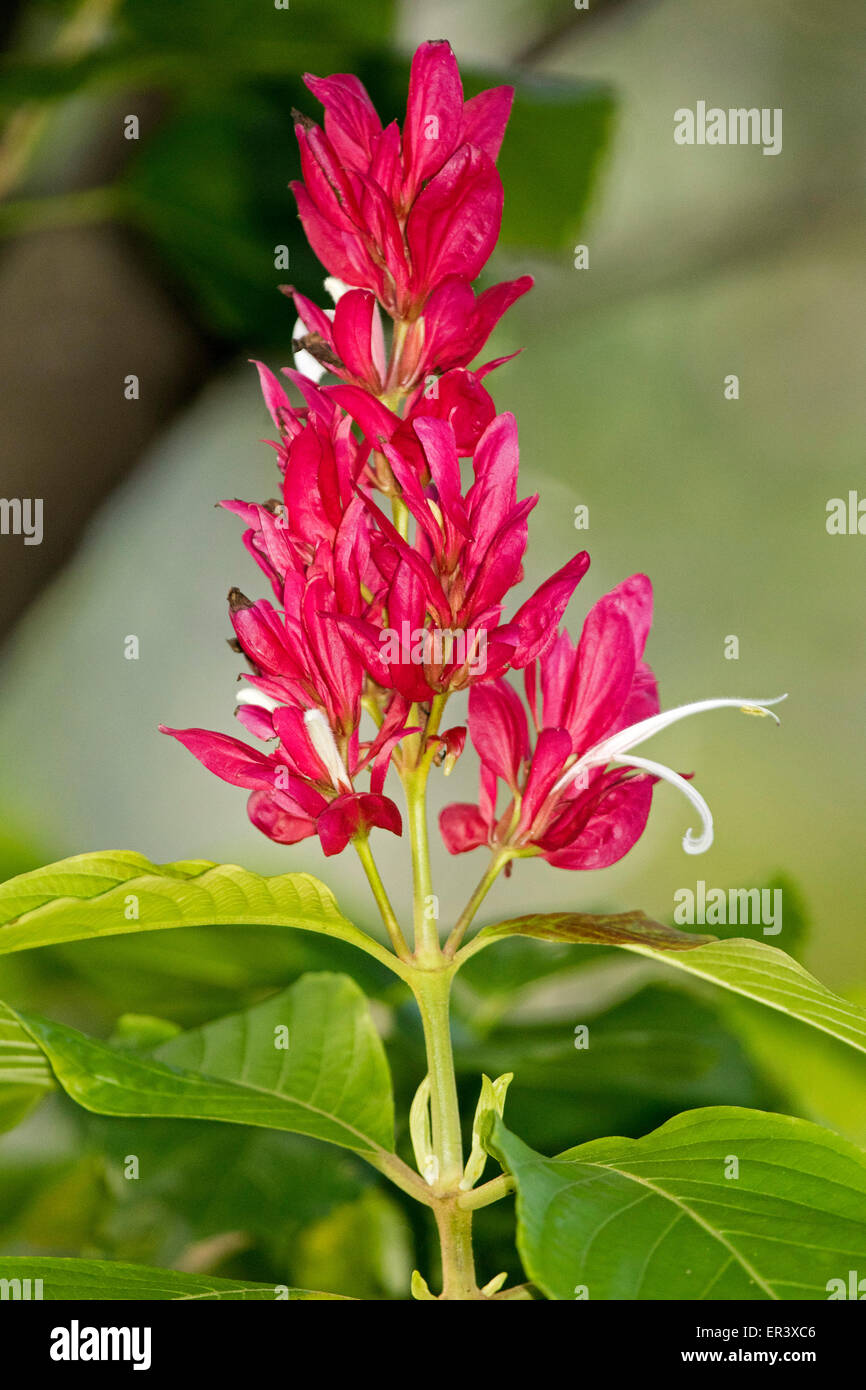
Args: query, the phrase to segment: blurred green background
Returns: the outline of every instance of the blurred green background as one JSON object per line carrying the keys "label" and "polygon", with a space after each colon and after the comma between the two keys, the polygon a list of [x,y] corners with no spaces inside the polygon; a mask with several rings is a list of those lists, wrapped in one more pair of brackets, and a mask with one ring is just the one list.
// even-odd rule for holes
{"label": "blurred green background", "polygon": [[[649,754],[690,772],[715,813],[716,843],[702,859],[681,852],[690,809],[667,787],[658,790],[648,832],[625,861],[591,878],[523,862],[487,903],[487,920],[528,910],[640,908],[670,921],[678,888],[784,886],[784,931],[771,938],[840,992],[863,998],[864,537],[827,535],[826,503],[866,484],[862,462],[866,272],[863,260],[863,9],[852,0],[734,0],[722,7],[677,0],[599,0],[580,13],[566,0],[340,4],[296,0],[284,11],[263,0],[104,0],[76,7],[33,1],[9,8],[0,81],[0,304],[0,443],[4,495],[45,498],[44,545],[0,537],[5,631],[0,698],[0,793],[5,874],[83,850],[133,847],[157,861],[203,856],[269,872],[305,868],[326,878],[347,913],[372,926],[361,870],[347,856],[325,863],[311,841],[286,851],[248,826],[243,799],[156,732],[157,722],[231,729],[237,659],[226,646],[228,585],[264,592],[233,517],[212,508],[220,497],[273,495],[271,432],[248,356],[287,364],[294,316],[275,286],[288,278],[321,299],[321,272],[303,244],[287,182],[297,171],[290,107],[318,114],[300,72],[359,71],[386,116],[399,114],[408,56],[422,38],[449,37],[473,89],[508,75],[520,89],[501,165],[506,192],[505,232],[487,281],[531,270],[538,283],[496,332],[494,354],[526,349],[488,382],[500,407],[519,416],[524,490],[542,494],[531,524],[526,590],[585,545],[594,562],[567,615],[574,634],[593,599],[636,569],[653,577],[658,608],[648,651],[666,706],[715,695],[766,697],[789,691],[781,729],[725,711],[675,727]],[[0,1144],[0,1245],[216,1268],[371,1296],[397,1296],[409,1262],[424,1265],[430,1232],[351,1161],[283,1136],[205,1126],[89,1120],[52,1100]],[[468,970],[457,1030],[470,1110],[480,1070],[517,1070],[508,1108],[514,1128],[543,1150],[609,1132],[638,1134],[689,1104],[750,1103],[808,1115],[866,1142],[864,1076],[826,1044],[602,952],[551,951],[515,941]],[[0,995],[102,1033],[129,1008],[191,1023],[226,1011],[335,957],[310,941],[277,942],[265,931],[121,939],[20,957],[0,970]],[[673,111],[696,104],[783,108],[783,152],[674,145]],[[369,980],[404,1100],[423,1069],[413,1020],[375,971]],[[457,912],[482,870],[481,855],[450,859],[436,847],[442,920]],[[374,845],[396,903],[408,904],[406,847],[381,834]],[[479,1222],[491,1268],[508,1268],[509,1213],[496,1207]],[[475,795],[472,753],[434,791],[434,807]],[[576,1066],[571,1029],[593,1017],[599,1040],[591,1075]],[[125,1153],[149,1154],[147,1182],[123,1183],[118,1166]],[[126,374],[140,376],[140,400],[123,400]],[[122,137],[127,114],[139,115],[139,140]],[[589,269],[574,269],[576,244],[589,246]],[[739,401],[722,394],[729,373],[740,377]],[[289,247],[290,271],[273,268],[277,246]],[[124,659],[127,635],[139,637],[140,659]],[[573,528],[578,505],[589,506],[589,530]],[[724,658],[728,636],[739,637],[739,660]]]}

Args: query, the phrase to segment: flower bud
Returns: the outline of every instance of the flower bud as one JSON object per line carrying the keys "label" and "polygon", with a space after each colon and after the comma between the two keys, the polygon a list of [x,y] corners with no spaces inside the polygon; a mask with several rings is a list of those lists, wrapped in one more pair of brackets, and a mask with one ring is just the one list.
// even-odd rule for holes
{"label": "flower bud", "polygon": [[469,1191],[482,1176],[487,1158],[481,1135],[482,1119],[492,1111],[502,1118],[507,1090],[514,1073],[506,1073],[492,1082],[486,1075],[482,1075],[482,1087],[473,1124],[472,1147],[459,1187],[465,1191]]}

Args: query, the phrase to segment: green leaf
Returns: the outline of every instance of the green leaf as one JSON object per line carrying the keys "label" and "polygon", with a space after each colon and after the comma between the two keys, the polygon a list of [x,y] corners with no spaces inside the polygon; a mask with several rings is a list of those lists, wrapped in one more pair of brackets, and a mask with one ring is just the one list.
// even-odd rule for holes
{"label": "green leaf", "polygon": [[345,940],[387,961],[390,954],[343,917],[329,888],[307,873],[291,873],[265,878],[233,865],[216,865],[206,861],[187,861],[157,866],[135,852],[118,851],[78,855],[0,883],[0,954],[73,941],[128,933],[192,926],[233,925],[272,925],[316,932]]}
{"label": "green leaf", "polygon": [[[501,1072],[509,1062],[518,1074],[509,1102],[526,1087],[534,1094],[548,1092],[547,1100],[573,1092],[585,1100],[594,1095],[628,1092],[646,1099],[653,1097],[678,1107],[732,1101],[731,1090],[744,1086],[748,1073],[741,1052],[708,1000],[693,997],[668,983],[653,982],[594,1017],[582,1010],[571,1017],[534,1020],[519,1016],[476,1043],[462,1043],[455,1051],[455,1061],[460,1073]],[[701,1087],[709,1082],[713,1096],[705,1099]],[[579,1037],[580,1025],[587,1025],[586,1038]],[[737,1085],[725,1085],[729,1075]]]}
{"label": "green leaf", "polygon": [[[570,248],[590,205],[603,155],[611,135],[615,106],[611,90],[603,85],[517,77],[514,109],[498,163],[506,194],[501,239],[506,246],[553,251]],[[489,76],[482,83],[468,79],[467,92],[492,84]]]}
{"label": "green leaf", "polygon": [[[256,1251],[254,1267],[246,1259],[244,1267],[266,1270],[284,1282],[356,1292],[347,1281],[310,1279],[300,1272],[299,1231],[328,1217],[335,1209],[356,1201],[376,1180],[375,1173],[347,1151],[290,1133],[245,1126],[176,1119],[104,1117],[82,1113],[85,1148],[95,1149],[104,1159],[114,1203],[110,1216],[102,1221],[99,1247],[86,1253],[144,1263],[175,1264],[190,1244],[242,1231]],[[118,1181],[131,1154],[139,1163],[137,1181]],[[6,1183],[6,1168],[0,1170],[0,1191]],[[45,1242],[42,1248],[59,1253],[58,1246]],[[0,1249],[5,1235],[0,1222]],[[7,1236],[5,1248],[14,1248]]]}
{"label": "green leaf", "polygon": [[37,1167],[37,1180],[29,1191],[22,1192],[20,1179],[16,1182],[13,1168],[13,1186],[18,1188],[10,1230],[3,1233],[13,1249],[73,1256],[84,1250],[89,1255],[102,1255],[101,1232],[111,1206],[112,1197],[107,1183],[104,1163],[98,1153],[86,1153],[59,1166],[34,1164],[32,1150],[27,1154],[28,1143],[22,1144],[30,1168]]}
{"label": "green leaf", "polygon": [[393,0],[373,0],[353,11],[333,0],[292,0],[290,9],[278,10],[272,2],[261,6],[239,6],[236,0],[187,0],[181,8],[171,0],[127,0],[109,39],[81,56],[37,57],[12,53],[0,62],[0,106],[60,99],[88,91],[137,86],[184,89],[201,85],[226,85],[265,75],[278,79],[308,71],[325,73],[355,69],[358,54],[385,42],[393,22]]}
{"label": "green leaf", "polygon": [[863,1058],[860,1052],[821,1030],[804,1028],[796,1018],[763,1007],[751,999],[728,994],[721,996],[723,1013],[747,1054],[773,1084],[782,1109],[836,1131],[856,1144],[866,1146],[866,1083]]}
{"label": "green leaf", "polygon": [[619,914],[587,914],[568,912],[525,915],[483,928],[470,943],[466,953],[472,954],[496,940],[516,936],[525,936],[556,943],[627,946],[642,945],[665,951],[686,952],[715,939],[710,936],[688,933],[651,919],[638,909]]}
{"label": "green leaf", "polygon": [[[17,996],[36,1012],[52,1017],[60,1015],[68,990],[75,989],[77,1002],[95,1022],[92,1031],[102,1037],[121,1012],[130,1012],[171,1018],[187,1029],[253,1004],[277,990],[285,988],[306,972],[323,971],[350,974],[369,997],[380,997],[397,989],[394,973],[376,959],[339,940],[312,932],[277,930],[271,927],[246,927],[239,929],[196,927],[183,929],[76,942],[6,958],[6,963],[30,966],[30,978],[16,986]],[[631,966],[653,969],[649,964],[627,961]]]}
{"label": "green leaf", "polygon": [[0,1133],[16,1126],[54,1086],[53,1076],[44,1055],[10,1010],[0,1002]]}
{"label": "green leaf", "polygon": [[[294,50],[311,38],[320,44],[357,43],[366,46],[386,40],[393,22],[394,0],[367,0],[363,7],[349,8],[340,0],[291,0],[290,7],[277,9],[272,0],[266,5],[238,5],[236,0],[186,0],[181,8],[172,0],[124,0],[121,15],[124,27],[144,41],[160,45],[169,34],[172,43],[198,53],[202,47],[213,49],[227,66],[234,67],[249,45],[274,46],[281,50],[283,63],[291,63]],[[294,65],[297,70],[303,53],[295,59]]]}
{"label": "green leaf", "polygon": [[529,915],[482,929],[462,952],[466,959],[493,942],[513,935],[534,937],[558,943],[567,942],[615,945],[678,969],[768,1006],[823,1031],[860,1050],[866,1052],[866,1010],[826,989],[794,959],[764,942],[741,938],[720,941],[683,932],[647,918],[642,912],[637,911],[611,916],[562,913]]}
{"label": "green leaf", "polygon": [[780,950],[761,941],[737,938],[699,946],[696,950],[674,954],[654,949],[649,945],[623,943],[627,949],[652,958],[758,1002],[822,1031],[861,1051],[866,1051],[866,1010],[835,994],[820,983],[796,961]]}
{"label": "green leaf", "polygon": [[[650,982],[626,997],[595,1010],[586,1000],[591,990],[572,977],[565,988],[538,998],[538,1014],[523,1008],[476,1043],[464,1042],[454,1051],[458,1077],[474,1084],[479,1073],[513,1069],[516,1077],[508,1099],[509,1124],[519,1134],[531,1135],[536,1148],[555,1153],[575,1143],[607,1134],[641,1135],[661,1124],[677,1112],[702,1106],[731,1105],[771,1109],[778,1093],[763,1083],[732,1029],[725,1027],[718,999],[697,998],[668,979]],[[580,1024],[588,1025],[587,1037],[578,1036]],[[618,957],[641,971],[643,965]]]}
{"label": "green leaf", "polygon": [[[285,184],[297,171],[297,153],[285,143],[293,107],[303,106],[306,93],[297,74],[274,89],[262,83],[227,90],[218,83],[185,95],[168,122],[144,141],[121,181],[124,211],[136,229],[153,243],[177,287],[207,327],[229,339],[284,348],[290,343],[294,319],[293,310],[277,287],[288,280],[320,297],[323,271],[304,241],[293,198]],[[274,252],[281,246],[288,248],[288,268],[276,269]],[[285,72],[294,74],[291,58]]]}
{"label": "green leaf", "polygon": [[118,1017],[114,1031],[108,1043],[115,1048],[145,1051],[154,1048],[178,1035],[182,1030],[178,1025],[170,1020],[154,1016],[130,1013]]}
{"label": "green leaf", "polygon": [[200,1275],[119,1262],[30,1256],[24,1257],[0,1257],[0,1281],[14,1281],[2,1297],[14,1299],[24,1296],[20,1281],[31,1280],[29,1297],[34,1297],[32,1281],[42,1280],[40,1296],[44,1301],[83,1300],[184,1300],[207,1301],[222,1300],[253,1301],[342,1299],[341,1295]]}
{"label": "green leaf", "polygon": [[789,1117],[727,1107],[685,1112],[641,1140],[614,1138],[595,1140],[552,1160],[539,1155],[497,1120],[488,1141],[489,1150],[512,1173],[517,1185],[518,1245],[528,1277],[551,1299],[710,1301],[745,1299],[827,1299],[829,1280],[846,1277],[866,1259],[866,1153],[841,1138],[807,1122]]}
{"label": "green leaf", "polygon": [[293,1242],[293,1275],[303,1283],[321,1287],[347,1289],[353,1297],[367,1301],[404,1298],[411,1279],[413,1251],[407,1213],[392,1196],[380,1188],[370,1188],[354,1201],[340,1206],[319,1221],[298,1232]]}
{"label": "green leaf", "polygon": [[363,994],[348,976],[312,974],[257,1006],[183,1034],[161,1045],[151,1056],[135,1055],[93,1040],[63,1025],[18,1013],[24,1026],[48,1057],[58,1081],[77,1104],[101,1114],[133,1116],[179,1116],[261,1126],[306,1134],[371,1156],[393,1148],[393,1100],[387,1060]]}

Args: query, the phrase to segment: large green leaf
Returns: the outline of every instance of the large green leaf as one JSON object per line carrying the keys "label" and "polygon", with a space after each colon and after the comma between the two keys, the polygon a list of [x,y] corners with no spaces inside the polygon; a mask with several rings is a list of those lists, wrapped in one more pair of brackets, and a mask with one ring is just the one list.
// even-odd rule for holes
{"label": "large green leaf", "polygon": [[835,994],[820,983],[796,961],[780,950],[761,941],[736,938],[702,945],[693,951],[674,954],[638,944],[626,945],[626,949],[645,955],[765,1005],[822,1031],[861,1051],[866,1051],[866,1010]]}
{"label": "large green leaf", "polygon": [[[605,1134],[642,1135],[655,1128],[677,1112],[702,1106],[735,1105],[764,1108],[772,1105],[776,1093],[764,1084],[741,1047],[734,1031],[726,1027],[716,1000],[699,998],[667,981],[654,982],[593,1015],[582,1006],[566,1015],[565,999],[576,994],[575,980],[569,980],[560,1016],[532,1019],[521,1015],[500,1025],[476,1043],[462,1043],[455,1051],[455,1061],[468,1105],[474,1102],[479,1074],[498,1075],[510,1070],[516,1075],[508,1093],[507,1120],[516,1133],[530,1135],[536,1148],[552,1153]],[[575,1037],[575,1024],[589,1027],[583,1039]]]}
{"label": "large green leaf", "polygon": [[[498,163],[506,194],[502,230],[504,245],[555,252],[571,247],[589,209],[601,163],[611,135],[615,106],[612,90],[601,84],[517,78],[514,111]],[[480,84],[469,79],[466,90],[476,90]]]}
{"label": "large green leaf", "polygon": [[524,936],[559,944],[582,944],[614,946],[643,945],[666,951],[690,951],[705,943],[713,941],[714,937],[684,932],[650,918],[640,910],[632,910],[618,914],[596,914],[565,912],[525,915],[483,928],[466,949],[467,956],[499,939]]}
{"label": "large green leaf", "polygon": [[[256,1267],[281,1272],[281,1281],[357,1292],[349,1281],[300,1277],[298,1233],[359,1199],[376,1181],[375,1173],[342,1149],[326,1147],[306,1137],[254,1127],[176,1119],[103,1117],[81,1113],[85,1144],[101,1154],[110,1177],[124,1173],[128,1155],[138,1158],[138,1181],[111,1181],[112,1209],[101,1225],[100,1256],[149,1263],[175,1264],[191,1244],[219,1240],[227,1233],[242,1233],[256,1253]],[[47,1237],[40,1248],[61,1252]],[[6,1177],[5,1167],[0,1174],[0,1189]]]}
{"label": "large green leaf", "polygon": [[[76,942],[0,958],[0,982],[8,995],[47,1017],[63,1017],[72,990],[83,1017],[94,1020],[92,1031],[103,1037],[122,1011],[169,1017],[187,1029],[252,1004],[293,982],[304,973],[324,970],[350,974],[369,997],[381,997],[400,988],[394,974],[382,963],[341,940],[306,931],[278,930],[266,927],[196,927]],[[626,961],[632,968],[654,970],[648,962]],[[3,986],[10,965],[17,968],[14,982]]]}
{"label": "large green leaf", "polygon": [[198,55],[203,48],[213,51],[230,71],[243,64],[249,51],[262,50],[263,60],[269,47],[278,49],[282,64],[298,70],[306,55],[296,51],[309,39],[322,45],[355,44],[364,47],[376,46],[389,36],[394,16],[394,0],[366,0],[362,7],[347,7],[342,0],[291,0],[290,6],[277,8],[272,1],[266,5],[239,5],[236,0],[188,0],[179,8],[174,0],[124,0],[120,13],[121,27],[145,42],[159,45],[167,40]]}
{"label": "large green leaf", "polygon": [[722,1006],[722,1013],[746,1053],[772,1083],[782,1103],[776,1107],[834,1130],[858,1145],[866,1147],[866,1073],[862,1054],[837,1038],[817,1029],[804,1029],[799,1021],[776,1010],[770,1010],[750,999],[727,993],[716,996]]}
{"label": "large green leaf", "polygon": [[610,1138],[593,1141],[552,1160],[539,1155],[496,1119],[487,1145],[517,1181],[518,1244],[528,1276],[550,1299],[641,1300],[827,1299],[827,1284],[866,1261],[866,1153],[839,1137],[803,1120],[735,1108],[720,1107],[684,1113],[641,1140]]}
{"label": "large green leaf", "polygon": [[0,1281],[11,1281],[4,1287],[3,1298],[22,1298],[25,1291],[20,1281],[31,1281],[27,1296],[35,1298],[33,1281],[42,1280],[39,1296],[45,1301],[84,1300],[183,1300],[206,1301],[220,1300],[253,1301],[342,1299],[341,1295],[200,1275],[119,1262],[46,1257],[5,1257],[0,1257]]}
{"label": "large green leaf", "polygon": [[866,1010],[828,990],[786,953],[761,941],[739,938],[720,941],[676,930],[635,911],[612,916],[562,913],[528,915],[483,928],[462,952],[466,959],[495,941],[514,936],[527,936],[558,943],[590,943],[617,946],[658,961],[759,1002],[821,1030],[862,1051],[866,1051]]}
{"label": "large green leaf", "polygon": [[158,1047],[152,1055],[136,1055],[93,1040],[63,1025],[21,1013],[17,1016],[48,1057],[58,1082],[77,1103],[100,1114],[134,1116],[179,1116],[261,1126],[306,1134],[373,1156],[393,1148],[393,1099],[387,1061],[363,994],[347,975],[311,974],[261,1004],[180,1035]]}
{"label": "large green leaf", "polygon": [[187,861],[157,866],[135,852],[115,851],[79,855],[10,879],[0,885],[0,954],[78,940],[178,927],[224,925],[265,925],[286,926],[321,933],[347,941],[388,960],[388,954],[342,915],[329,888],[307,873],[291,873],[265,878],[234,865],[216,865],[207,861]]}
{"label": "large green leaf", "polygon": [[12,1128],[52,1089],[54,1084],[52,1072],[41,1050],[10,1011],[0,1002],[0,1132]]}

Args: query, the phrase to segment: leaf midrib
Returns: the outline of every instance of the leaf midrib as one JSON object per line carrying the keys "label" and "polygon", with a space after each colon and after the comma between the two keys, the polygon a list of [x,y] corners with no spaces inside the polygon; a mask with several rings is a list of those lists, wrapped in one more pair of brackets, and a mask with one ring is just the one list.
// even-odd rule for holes
{"label": "leaf midrib", "polygon": [[[279,1102],[289,1103],[329,1121],[341,1129],[363,1141],[365,1148],[377,1154],[386,1155],[389,1151],[370,1136],[357,1129],[348,1122],[298,1097],[290,1096],[247,1082],[242,1085],[228,1079],[213,1076],[209,1073],[197,1073],[156,1061],[152,1064],[149,1059],[138,1056],[133,1059],[137,1066],[146,1074],[155,1072],[155,1067],[163,1067],[186,1082],[200,1083],[205,1088],[209,1082],[241,1093],[251,1091]],[[76,1070],[91,1079],[116,1088],[130,1089],[112,1077],[102,1075],[94,1071],[84,1069],[76,1062]],[[223,1122],[238,1123],[229,1117],[213,1117]],[[144,1094],[154,1096],[157,1100],[162,1093],[144,1090]]]}

